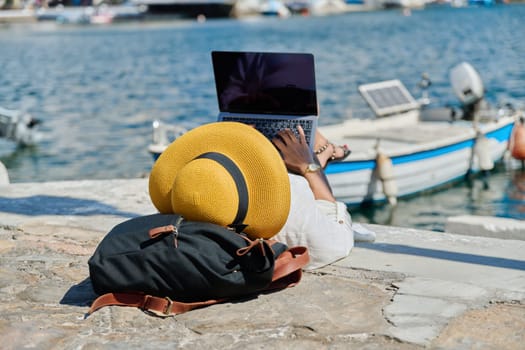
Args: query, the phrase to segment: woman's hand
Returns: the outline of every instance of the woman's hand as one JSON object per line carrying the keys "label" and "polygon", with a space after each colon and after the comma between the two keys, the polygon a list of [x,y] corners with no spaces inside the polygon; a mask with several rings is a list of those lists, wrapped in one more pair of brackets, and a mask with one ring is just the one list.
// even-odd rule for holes
{"label": "woman's hand", "polygon": [[299,138],[298,139],[291,129],[286,129],[279,131],[276,137],[272,141],[281,153],[283,159],[288,170],[289,171],[296,174],[303,175],[308,165],[309,164],[314,163],[314,159],[313,154],[306,141],[304,131],[299,124],[297,127]]}

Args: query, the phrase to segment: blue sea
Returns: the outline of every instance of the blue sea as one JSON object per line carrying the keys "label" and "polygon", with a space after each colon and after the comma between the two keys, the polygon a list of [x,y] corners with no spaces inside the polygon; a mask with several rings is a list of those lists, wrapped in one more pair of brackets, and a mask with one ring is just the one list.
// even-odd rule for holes
{"label": "blue sea", "polygon": [[[289,51],[310,52],[315,56],[321,125],[339,122],[348,118],[365,116],[370,111],[356,89],[360,83],[399,78],[416,97],[421,95],[418,84],[424,71],[431,79],[430,96],[436,104],[458,105],[449,81],[449,68],[463,61],[468,61],[478,70],[485,84],[487,102],[495,105],[507,103],[525,106],[525,5],[499,5],[488,7],[453,8],[445,6],[435,6],[405,14],[400,9],[317,17],[294,16],[290,18],[216,19],[203,22],[183,19],[113,24],[109,26],[85,26],[63,25],[48,22],[0,26],[0,107],[25,110],[42,121],[42,138],[36,147],[18,148],[7,142],[0,141],[0,160],[5,164],[13,183],[87,179],[133,178],[147,175],[154,161],[146,149],[151,140],[151,123],[157,119],[189,128],[215,120],[218,111],[210,57],[211,50]],[[488,179],[462,183],[437,192],[400,201],[396,208],[383,207],[367,210],[351,210],[354,220],[443,231],[445,218],[450,215],[469,214],[488,215],[525,219],[525,173],[500,167]]]}

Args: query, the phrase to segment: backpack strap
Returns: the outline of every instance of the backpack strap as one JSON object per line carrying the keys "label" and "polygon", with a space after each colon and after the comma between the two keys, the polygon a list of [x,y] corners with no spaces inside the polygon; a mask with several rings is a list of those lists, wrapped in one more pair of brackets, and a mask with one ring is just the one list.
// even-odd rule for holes
{"label": "backpack strap", "polygon": [[288,287],[292,287],[299,283],[302,277],[302,269],[309,261],[308,249],[303,246],[296,246],[290,248],[278,256],[275,262],[273,278],[271,283],[268,287],[267,290],[283,289]]}
{"label": "backpack strap", "polygon": [[[86,316],[88,316],[99,309],[105,306],[123,306],[136,307],[154,315],[161,317],[168,317],[183,313],[195,309],[223,302],[229,299],[208,300],[199,302],[186,303],[174,301],[167,297],[159,297],[137,293],[108,293],[100,296],[93,302]],[[279,255],[275,262],[273,278],[271,284],[263,291],[270,291],[294,286],[301,280],[302,274],[302,269],[309,261],[308,248],[300,246],[290,248]]]}
{"label": "backpack strap", "polygon": [[98,297],[92,304],[86,316],[88,316],[99,309],[105,306],[123,306],[136,307],[154,315],[161,317],[167,317],[179,314],[195,309],[219,303],[225,301],[220,299],[214,300],[210,300],[199,302],[186,303],[174,301],[167,297],[159,297],[137,293],[108,293]]}

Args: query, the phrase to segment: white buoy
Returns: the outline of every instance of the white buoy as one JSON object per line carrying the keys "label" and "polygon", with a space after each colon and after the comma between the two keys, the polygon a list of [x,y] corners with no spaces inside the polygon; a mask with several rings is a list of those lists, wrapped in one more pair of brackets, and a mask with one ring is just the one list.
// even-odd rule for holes
{"label": "white buoy", "polygon": [[387,198],[390,205],[397,205],[397,198],[398,190],[394,175],[394,169],[392,161],[389,157],[378,151],[376,159],[376,167],[378,176],[382,182],[383,192]]}
{"label": "white buoy", "polygon": [[7,170],[3,164],[4,163],[0,162],[0,186],[9,185],[10,182]]}
{"label": "white buoy", "polygon": [[481,133],[477,136],[474,148],[474,152],[478,160],[478,164],[480,169],[484,171],[492,170],[494,167],[494,162],[491,155],[491,149],[489,140]]}

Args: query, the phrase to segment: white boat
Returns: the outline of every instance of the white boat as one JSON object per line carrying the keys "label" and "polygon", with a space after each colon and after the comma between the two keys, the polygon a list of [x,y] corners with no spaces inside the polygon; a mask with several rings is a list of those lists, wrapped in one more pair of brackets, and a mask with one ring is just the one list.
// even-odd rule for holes
{"label": "white boat", "polygon": [[30,115],[21,111],[17,110],[0,107],[0,137],[14,142],[22,146],[34,145],[38,137],[37,127],[41,122]]}
{"label": "white boat", "polygon": [[278,0],[264,0],[261,4],[259,13],[264,16],[273,16],[282,18],[286,18],[290,16],[292,12],[288,8],[282,1]]}
{"label": "white boat", "polygon": [[352,205],[370,202],[382,202],[388,200],[395,204],[395,198],[407,196],[439,187],[451,182],[465,178],[468,174],[492,170],[494,163],[501,160],[506,151],[510,134],[515,121],[515,116],[505,111],[496,118],[475,123],[468,121],[445,122],[441,121],[421,121],[417,111],[412,111],[378,121],[351,120],[340,125],[320,128],[324,135],[333,142],[349,145],[353,153],[343,162],[331,164],[327,167],[326,172],[335,195],[340,200]]}
{"label": "white boat", "polygon": [[[351,119],[335,125],[320,126],[320,130],[332,143],[348,145],[352,152],[344,161],[329,164],[325,170],[336,198],[352,206],[368,203],[387,202],[395,204],[398,198],[412,195],[464,179],[469,174],[492,170],[495,162],[502,161],[507,149],[512,129],[522,113],[509,107],[495,109],[489,108],[483,99],[483,85],[477,72],[467,63],[462,63],[451,70],[451,83],[463,106],[460,112],[442,108],[433,109],[426,107],[426,98],[417,102],[399,80],[394,80],[362,85],[358,89],[377,116],[373,119]],[[155,159],[167,145],[165,136],[163,144],[156,142],[149,147]],[[157,133],[162,133],[158,126]]]}
{"label": "white boat", "polygon": [[285,18],[290,17],[292,13],[291,11],[283,1],[279,0],[236,0],[231,12],[231,16],[239,18],[263,16]]}
{"label": "white boat", "polygon": [[119,5],[109,5],[102,3],[96,6],[77,6],[65,7],[60,5],[53,8],[41,8],[36,11],[36,19],[39,21],[53,21],[60,24],[108,24],[116,22],[135,20],[139,20],[143,19],[147,11],[146,5],[136,5],[127,1]]}
{"label": "white boat", "polygon": [[424,8],[426,4],[429,1],[425,0],[381,0],[382,6],[387,9],[392,8],[402,8],[411,9],[409,8],[419,9]]}
{"label": "white boat", "polygon": [[[0,107],[0,139],[4,139],[15,143],[19,146],[27,146],[35,144],[38,138],[37,126],[40,124],[40,120],[35,119],[28,114],[17,110],[8,109]],[[0,185],[5,185],[9,183],[8,171],[0,160]]]}

